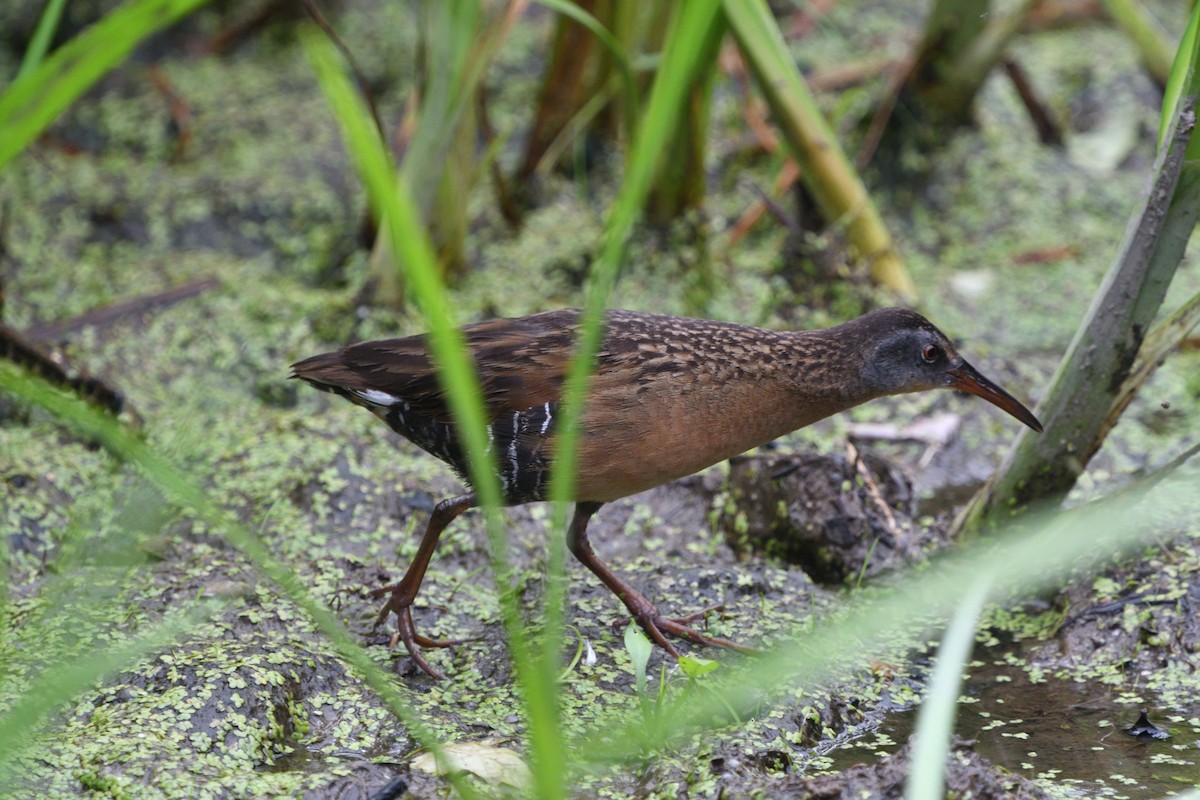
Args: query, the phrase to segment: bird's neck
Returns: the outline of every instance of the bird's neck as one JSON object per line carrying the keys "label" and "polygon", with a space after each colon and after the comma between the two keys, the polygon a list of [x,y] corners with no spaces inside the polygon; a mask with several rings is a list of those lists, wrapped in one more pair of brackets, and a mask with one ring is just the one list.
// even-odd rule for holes
{"label": "bird's neck", "polygon": [[797,413],[805,418],[805,425],[868,401],[876,396],[860,377],[868,354],[856,336],[845,336],[844,325],[828,329],[787,333],[788,356],[778,367],[777,376],[789,389],[797,405]]}

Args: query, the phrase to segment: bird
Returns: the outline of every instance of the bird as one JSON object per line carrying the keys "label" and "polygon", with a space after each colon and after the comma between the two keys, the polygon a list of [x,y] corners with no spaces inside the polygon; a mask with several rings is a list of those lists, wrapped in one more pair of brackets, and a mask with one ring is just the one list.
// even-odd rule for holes
{"label": "bird", "polygon": [[[737,642],[699,632],[688,625],[701,614],[671,618],[597,557],[588,538],[588,522],[602,505],[691,474],[839,412],[879,397],[943,388],[961,390],[983,398],[1039,433],[1043,428],[1031,411],[964,360],[946,335],[917,312],[895,307],[878,309],[824,330],[779,331],[726,322],[624,310],[608,310],[580,422],[572,518],[567,531],[568,550],[617,596],[649,639],[678,660],[680,654],[667,635],[703,645],[751,652]],[[489,446],[507,507],[546,500],[563,388],[580,330],[581,310],[568,308],[514,318],[497,318],[461,328],[482,388]],[[425,334],[360,342],[293,363],[291,376],[366,408],[393,430],[450,466],[470,488],[467,458],[438,378]],[[441,533],[457,516],[480,503],[473,490],[438,502],[430,515],[416,554],[400,581],[371,591],[372,597],[390,596],[376,618],[376,627],[394,614],[397,619],[393,642],[402,641],[416,664],[435,679],[444,677],[425,657],[421,648],[444,647],[458,642],[431,639],[416,632],[411,611]]]}

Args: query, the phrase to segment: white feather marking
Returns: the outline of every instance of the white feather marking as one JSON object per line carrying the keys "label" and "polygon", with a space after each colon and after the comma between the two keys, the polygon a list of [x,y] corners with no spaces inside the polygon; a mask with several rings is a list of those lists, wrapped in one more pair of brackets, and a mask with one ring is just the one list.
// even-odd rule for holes
{"label": "white feather marking", "polygon": [[379,390],[371,389],[366,389],[362,390],[354,390],[355,394],[364,400],[370,403],[381,406],[392,406],[401,402],[401,398],[391,394]]}
{"label": "white feather marking", "polygon": [[520,416],[520,412],[514,412],[513,419],[513,437],[509,449],[509,456],[512,467],[512,475],[515,480],[519,472],[517,435],[519,430]]}
{"label": "white feather marking", "polygon": [[548,402],[544,404],[545,418],[541,428],[540,433],[543,437],[546,434],[552,420],[552,415],[550,405]]}

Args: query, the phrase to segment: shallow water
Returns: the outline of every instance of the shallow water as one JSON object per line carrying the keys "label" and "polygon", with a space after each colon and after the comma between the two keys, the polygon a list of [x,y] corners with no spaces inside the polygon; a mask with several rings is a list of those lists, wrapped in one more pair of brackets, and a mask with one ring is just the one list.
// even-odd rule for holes
{"label": "shallow water", "polygon": [[[1171,735],[1163,740],[1132,737],[1124,730],[1135,723],[1143,705],[1134,702],[1128,688],[1065,680],[1048,673],[1034,682],[1026,668],[1006,662],[1003,652],[984,651],[985,658],[975,662],[963,687],[956,727],[958,736],[976,741],[975,751],[1003,769],[1065,790],[1065,795],[1083,797],[1156,798],[1188,790],[1200,782],[1200,708],[1163,708],[1148,704],[1150,721]],[[916,722],[916,708],[891,716],[880,730],[899,743],[907,741]]]}

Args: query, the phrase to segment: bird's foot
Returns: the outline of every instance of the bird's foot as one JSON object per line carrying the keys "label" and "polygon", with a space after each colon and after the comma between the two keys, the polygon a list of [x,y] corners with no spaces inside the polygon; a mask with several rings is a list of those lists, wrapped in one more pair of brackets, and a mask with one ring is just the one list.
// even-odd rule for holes
{"label": "bird's foot", "polygon": [[626,599],[626,604],[630,611],[633,619],[651,640],[677,659],[681,656],[678,651],[665,636],[665,633],[697,644],[723,648],[745,653],[756,653],[755,649],[735,642],[726,638],[706,635],[690,627],[690,623],[704,618],[712,612],[724,610],[724,604],[716,604],[682,617],[665,617],[648,601],[640,597]]}
{"label": "bird's foot", "polygon": [[467,639],[439,640],[426,637],[416,632],[411,612],[411,608],[416,592],[409,590],[404,581],[370,590],[369,597],[376,598],[390,593],[388,600],[380,610],[376,618],[374,629],[385,622],[390,614],[395,614],[397,621],[397,629],[392,635],[389,646],[393,648],[402,641],[414,661],[424,672],[437,679],[444,679],[444,675],[432,666],[423,655],[420,648],[442,648],[464,643]]}

